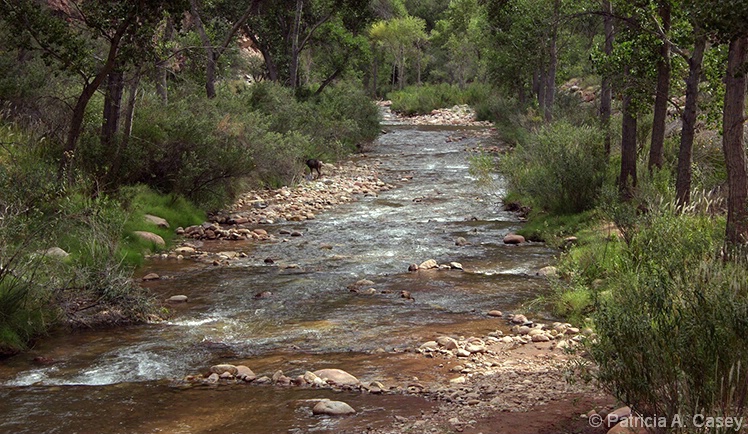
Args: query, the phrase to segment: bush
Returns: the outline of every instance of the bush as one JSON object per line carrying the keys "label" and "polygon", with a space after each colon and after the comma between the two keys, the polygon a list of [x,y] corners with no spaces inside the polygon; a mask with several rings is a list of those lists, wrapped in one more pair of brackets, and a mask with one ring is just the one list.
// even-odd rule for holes
{"label": "bush", "polygon": [[450,107],[457,105],[469,104],[475,106],[480,105],[492,92],[490,87],[484,84],[474,83],[463,89],[456,85],[442,84],[427,84],[407,87],[403,90],[391,92],[387,95],[392,102],[391,110],[407,115],[427,114],[436,109]]}
{"label": "bush", "polygon": [[554,214],[563,214],[580,212],[594,207],[601,191],[606,171],[606,160],[603,149],[601,132],[597,128],[583,126],[576,127],[566,123],[554,123],[539,130],[529,139],[527,144],[519,146],[501,161],[500,166],[508,181],[509,188],[528,200],[530,204]]}
{"label": "bush", "polygon": [[664,416],[671,420],[674,415],[739,416],[744,412],[743,403],[748,391],[745,375],[748,371],[748,270],[744,264],[725,263],[719,255],[724,231],[724,221],[705,214],[688,215],[676,211],[674,205],[666,205],[650,212],[621,255],[620,272],[608,282],[612,289],[608,300],[603,299],[593,317],[598,337],[587,344],[590,354],[599,367],[597,378],[612,394],[642,414]]}

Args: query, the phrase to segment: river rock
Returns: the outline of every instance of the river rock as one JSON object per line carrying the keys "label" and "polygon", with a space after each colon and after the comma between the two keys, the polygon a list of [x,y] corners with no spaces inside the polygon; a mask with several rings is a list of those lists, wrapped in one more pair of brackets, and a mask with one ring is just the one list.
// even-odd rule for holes
{"label": "river rock", "polygon": [[470,357],[471,353],[468,351],[462,348],[458,348],[456,354],[459,357]]}
{"label": "river rock", "polygon": [[438,268],[438,264],[435,260],[431,259],[430,259],[423,262],[419,265],[418,264],[418,269],[424,269],[426,270],[431,269]]}
{"label": "river rock", "polygon": [[458,246],[465,246],[469,244],[467,240],[463,237],[459,237],[455,239],[455,245]]}
{"label": "river rock", "polygon": [[341,401],[335,401],[327,400],[325,401],[320,401],[313,407],[312,411],[314,415],[319,415],[342,416],[346,415],[355,414],[356,410],[346,403]]}
{"label": "river rock", "polygon": [[457,262],[450,262],[449,267],[452,269],[463,270],[463,267],[461,263]]}
{"label": "river rock", "polygon": [[340,386],[349,385],[354,386],[360,384],[359,380],[354,376],[350,374],[345,371],[338,369],[322,369],[312,372],[316,375],[323,380],[333,383]]}
{"label": "river rock", "polygon": [[63,259],[68,257],[69,253],[59,247],[51,247],[41,252],[42,256],[47,257],[58,258]]}
{"label": "river rock", "polygon": [[523,236],[516,234],[507,234],[503,239],[504,244],[513,245],[521,244],[525,242],[525,238]]}
{"label": "river rock", "polygon": [[196,249],[193,247],[187,246],[183,246],[175,249],[175,253],[183,255],[190,255],[196,252]]}
{"label": "river rock", "polygon": [[608,430],[606,434],[646,434],[650,432],[647,429],[643,420],[630,423],[623,424],[622,422],[617,424]]}
{"label": "river rock", "polygon": [[443,347],[448,350],[454,350],[458,348],[459,347],[458,342],[454,339],[450,337],[446,336],[441,336],[435,341],[442,347]]}
{"label": "river rock", "polygon": [[348,284],[348,289],[353,290],[361,289],[362,288],[368,286],[372,286],[376,283],[372,281],[367,279],[361,279],[356,282],[349,285]]}
{"label": "river rock", "polygon": [[235,375],[239,372],[236,366],[229,364],[219,364],[217,365],[211,366],[210,371],[212,373],[214,373],[220,375],[224,373],[224,372],[228,372],[232,375],[237,376]]}
{"label": "river rock", "polygon": [[535,342],[546,342],[550,341],[550,337],[547,335],[543,333],[538,334],[532,335],[532,341]]}
{"label": "river rock", "polygon": [[416,264],[410,264],[408,268],[409,273],[410,272],[414,272],[418,270],[418,265]]}
{"label": "river rock", "polygon": [[188,298],[186,295],[175,295],[168,298],[167,301],[170,302],[180,303],[187,302]]}
{"label": "river rock", "polygon": [[428,341],[424,343],[419,347],[419,350],[428,352],[437,350],[439,348],[439,344],[435,341]]}
{"label": "river rock", "polygon": [[485,342],[481,339],[476,338],[472,338],[468,340],[467,346],[466,344],[465,350],[472,354],[475,353],[482,353],[486,351],[486,347]]}
{"label": "river rock", "polygon": [[165,247],[165,242],[162,237],[154,233],[145,231],[134,231],[133,234],[141,239],[145,241],[150,242],[160,247]]}
{"label": "river rock", "polygon": [[170,226],[167,220],[157,216],[148,214],[145,214],[144,217],[145,221],[153,224],[159,227],[164,228],[169,228]]}
{"label": "river rock", "polygon": [[244,365],[237,365],[236,368],[236,372],[235,376],[238,378],[247,382],[250,382],[256,379],[257,377],[253,371],[248,367]]}
{"label": "river rock", "polygon": [[535,274],[538,276],[548,277],[552,277],[557,275],[557,268],[554,266],[547,266],[538,270]]}
{"label": "river rock", "polygon": [[488,316],[497,317],[502,317],[504,313],[498,310],[492,310],[487,313]]}
{"label": "river rock", "polygon": [[159,280],[160,278],[160,276],[156,273],[149,273],[142,277],[143,282],[144,281]]}
{"label": "river rock", "polygon": [[621,421],[631,416],[631,407],[625,406],[616,409],[608,414],[606,418],[606,423],[607,421],[609,428]]}

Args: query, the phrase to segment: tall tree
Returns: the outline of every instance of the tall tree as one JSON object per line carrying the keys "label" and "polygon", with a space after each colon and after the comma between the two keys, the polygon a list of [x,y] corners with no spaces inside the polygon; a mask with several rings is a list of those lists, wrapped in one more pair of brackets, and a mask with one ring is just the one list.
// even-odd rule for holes
{"label": "tall tree", "polygon": [[748,38],[742,35],[733,38],[729,45],[728,62],[725,80],[726,88],[725,93],[723,119],[723,148],[726,162],[729,192],[728,199],[728,211],[726,231],[726,242],[731,245],[748,244],[748,177],[744,144],[745,100],[746,84],[745,69],[748,58]]}
{"label": "tall tree", "polygon": [[671,9],[670,0],[660,0],[658,3],[659,26],[662,32],[666,36],[661,42],[661,46],[657,63],[657,73],[655,99],[653,113],[653,120],[648,167],[651,172],[655,168],[661,168],[662,164],[668,101],[669,97],[671,61],[670,60],[670,44],[669,35],[671,24]]}
{"label": "tall tree", "polygon": [[689,72],[686,82],[685,104],[682,116],[682,125],[677,167],[676,188],[677,203],[682,206],[690,202],[690,197],[692,174],[692,152],[695,133],[695,126],[697,118],[697,104],[703,59],[706,46],[706,36],[695,26],[694,31],[695,39],[692,53],[687,59],[689,67]]}

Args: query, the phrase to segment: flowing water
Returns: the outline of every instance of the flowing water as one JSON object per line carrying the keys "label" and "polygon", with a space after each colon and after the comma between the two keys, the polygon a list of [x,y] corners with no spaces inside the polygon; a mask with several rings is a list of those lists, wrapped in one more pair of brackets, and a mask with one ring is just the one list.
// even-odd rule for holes
{"label": "flowing water", "polygon": [[[510,311],[547,290],[544,280],[533,276],[535,270],[551,262],[554,252],[541,244],[503,245],[502,236],[519,228],[517,217],[500,209],[501,179],[488,189],[469,174],[468,149],[476,146],[483,138],[449,139],[463,134],[455,128],[393,126],[361,160],[362,164],[378,165],[381,178],[399,188],[347,204],[302,223],[286,222],[262,227],[277,235],[281,229],[303,232],[303,237],[282,237],[276,243],[228,242],[210,247],[217,250],[241,250],[248,255],[220,268],[186,261],[153,261],[146,271],[174,277],[148,284],[160,298],[185,293],[190,301],[174,308],[173,319],[165,323],[51,336],[30,351],[4,361],[0,368],[0,432],[29,433],[199,433],[206,432],[251,433],[358,432],[390,424],[394,415],[417,415],[435,405],[417,396],[356,394],[309,389],[249,385],[189,386],[177,380],[204,371],[214,363],[246,364],[259,375],[272,375],[277,369],[292,377],[309,370],[334,367],[349,371],[364,382],[379,380],[386,385],[405,384],[417,375],[420,381],[446,381],[447,372],[434,368],[409,350],[441,334],[475,336],[506,327],[502,321],[484,316],[489,309]],[[355,416],[340,419],[312,416],[302,399],[333,398],[346,401],[359,411]],[[466,269],[407,273],[408,265],[433,258],[440,263],[460,262]],[[363,278],[374,281],[375,295],[352,294],[346,286]],[[31,362],[38,355],[58,361],[42,367]],[[471,244],[456,247],[455,238],[464,236]],[[254,294],[270,291],[271,297],[255,299]],[[402,290],[411,292],[413,300],[400,297]],[[263,262],[268,256],[277,262],[273,266]]]}

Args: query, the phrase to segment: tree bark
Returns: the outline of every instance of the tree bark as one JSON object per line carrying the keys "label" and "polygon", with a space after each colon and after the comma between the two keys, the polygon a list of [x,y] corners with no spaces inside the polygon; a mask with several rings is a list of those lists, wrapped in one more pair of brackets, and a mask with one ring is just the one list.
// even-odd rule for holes
{"label": "tree bark", "polygon": [[[610,121],[612,110],[612,88],[610,78],[604,77],[601,84],[600,109],[600,120],[604,133],[604,147],[606,158],[610,158],[611,148],[611,140]],[[606,56],[612,55],[613,49],[614,29],[613,25],[612,8],[610,1],[604,0],[602,8],[603,8],[604,34],[605,38],[604,47],[604,52]]]}
{"label": "tree bark", "polygon": [[107,83],[104,101],[102,126],[100,135],[101,139],[101,144],[106,148],[114,146],[119,126],[122,96],[124,89],[124,75],[122,71],[115,69],[109,73]]}
{"label": "tree bark", "polygon": [[727,72],[725,79],[726,86],[724,102],[723,123],[723,148],[725,157],[729,190],[728,201],[728,211],[726,231],[726,241],[728,247],[740,245],[748,242],[748,176],[746,172],[746,156],[743,142],[744,130],[745,91],[746,83],[745,73],[742,68],[746,61],[748,50],[748,38],[741,37],[732,40],[729,46]]}
{"label": "tree bark", "polygon": [[[669,93],[670,75],[670,42],[666,39],[663,40],[657,65],[657,79],[655,99],[653,114],[653,121],[650,150],[648,164],[648,168],[651,172],[655,167],[659,169],[662,165],[666,118]],[[660,1],[658,12],[662,21],[662,28],[666,35],[670,31],[671,19],[670,17],[671,13],[669,0]]]}
{"label": "tree bark", "polygon": [[678,161],[676,184],[676,194],[678,206],[684,206],[690,202],[690,196],[692,173],[692,153],[697,113],[698,89],[706,43],[706,39],[703,35],[696,38],[692,55],[688,60],[689,68],[689,74],[686,80],[685,106],[682,116],[682,127]]}
{"label": "tree bark", "polygon": [[[633,197],[634,189],[637,184],[636,156],[637,154],[637,118],[631,103],[632,98],[629,94],[624,94],[622,104],[623,117],[622,121],[621,164],[621,169],[619,179],[619,193],[622,200],[627,201]],[[625,76],[628,77],[628,69],[626,67]]]}

